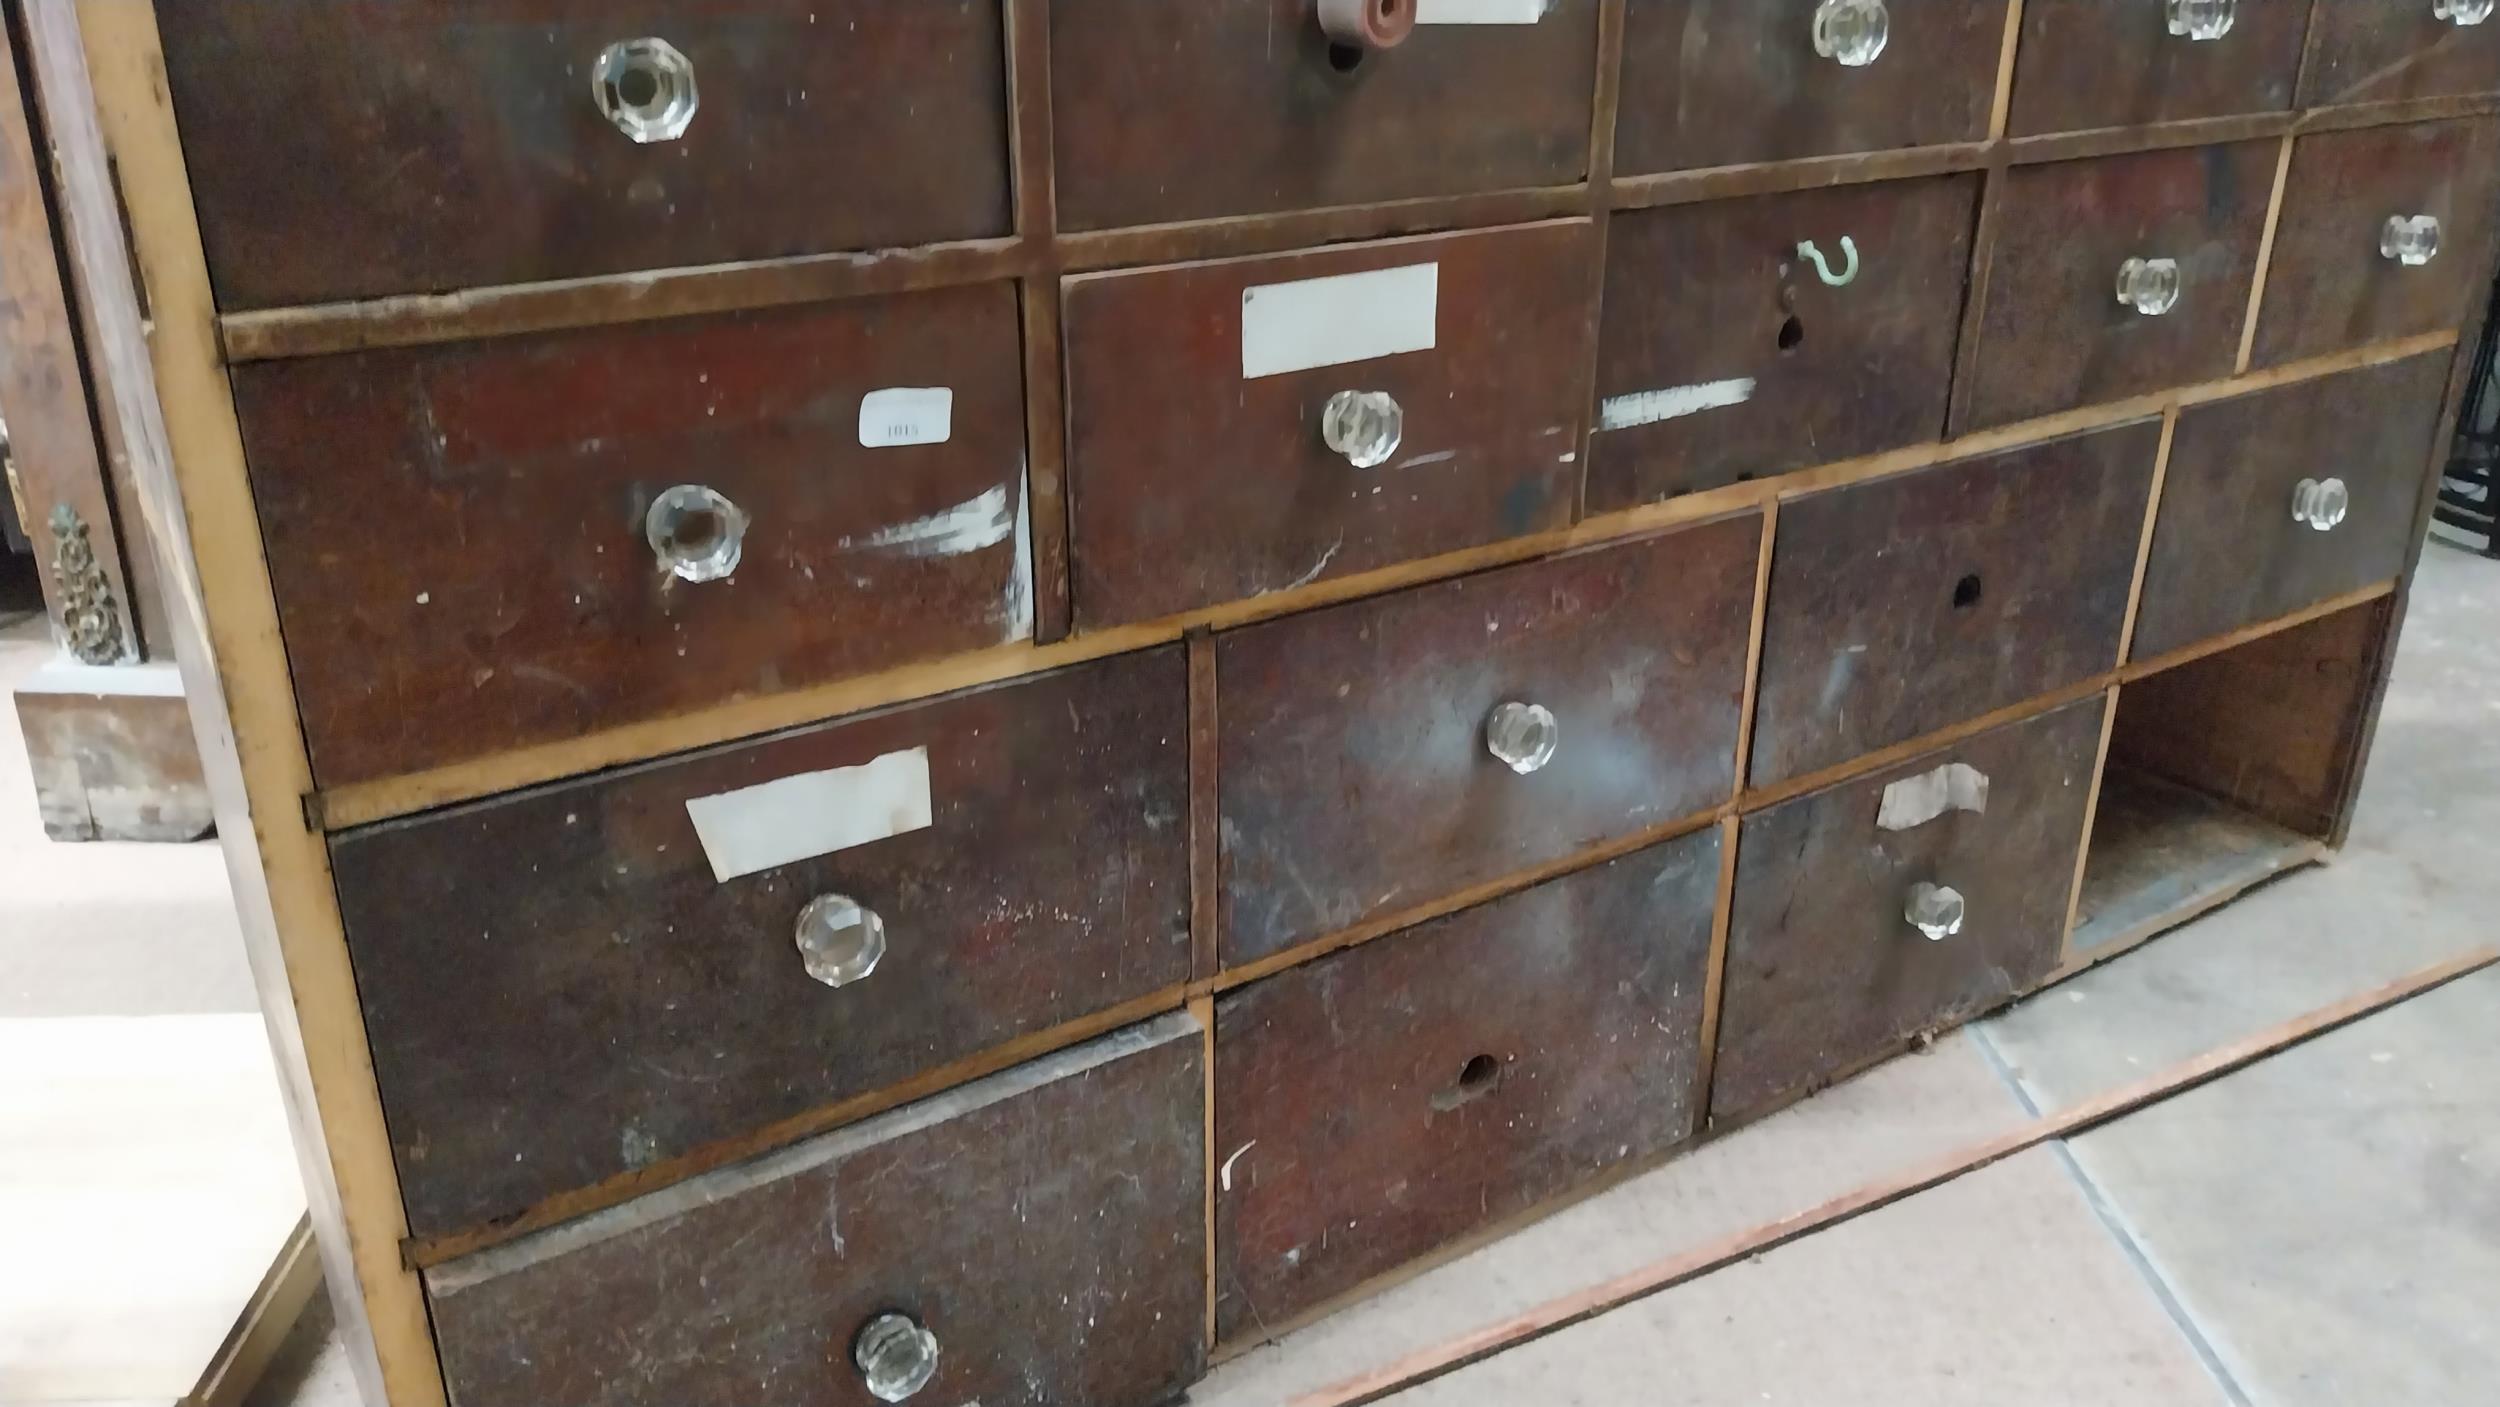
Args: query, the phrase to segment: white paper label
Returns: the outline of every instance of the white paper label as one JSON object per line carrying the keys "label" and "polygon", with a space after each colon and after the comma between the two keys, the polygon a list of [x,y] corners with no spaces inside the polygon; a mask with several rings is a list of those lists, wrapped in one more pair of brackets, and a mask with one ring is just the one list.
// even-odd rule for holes
{"label": "white paper label", "polygon": [[1955,761],[1922,774],[1896,781],[1886,787],[1879,806],[1878,827],[1891,832],[1912,829],[1953,810],[1985,814],[1990,783],[1987,776],[1966,764]]}
{"label": "white paper label", "polygon": [[1417,25],[1443,24],[1506,25],[1534,24],[1540,21],[1551,5],[1551,0],[1417,0]]}
{"label": "white paper label", "polygon": [[952,389],[945,387],[925,388],[889,388],[873,391],[862,397],[858,424],[859,442],[866,448],[945,443],[951,436]]}
{"label": "white paper label", "polygon": [[1374,271],[1252,287],[1243,292],[1242,323],[1243,377],[1251,379],[1432,349],[1436,345],[1438,264],[1427,263]]}
{"label": "white paper label", "polygon": [[922,829],[932,824],[929,766],[926,747],[886,754],[863,765],[799,774],[725,793],[689,799],[685,806],[718,882],[728,880]]}

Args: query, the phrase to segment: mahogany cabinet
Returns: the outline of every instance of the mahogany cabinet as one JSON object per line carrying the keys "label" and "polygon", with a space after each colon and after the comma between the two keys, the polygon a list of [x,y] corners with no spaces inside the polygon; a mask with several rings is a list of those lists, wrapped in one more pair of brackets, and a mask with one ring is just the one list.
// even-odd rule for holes
{"label": "mahogany cabinet", "polygon": [[134,272],[96,316],[101,353],[152,375],[162,421],[126,427],[199,679],[192,692],[352,1359],[376,1405],[969,1401],[1161,1407],[1207,1367],[1442,1252],[1675,1154],[2331,851],[2349,825],[2447,428],[2500,243],[2500,29],[2483,0],[720,0],[155,3],[29,8],[38,78],[92,84],[97,127],[65,126],[60,183],[91,267]]}

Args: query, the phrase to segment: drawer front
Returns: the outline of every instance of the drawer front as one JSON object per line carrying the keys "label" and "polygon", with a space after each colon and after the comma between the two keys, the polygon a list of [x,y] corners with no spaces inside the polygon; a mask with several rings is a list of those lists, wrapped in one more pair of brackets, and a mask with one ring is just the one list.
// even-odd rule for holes
{"label": "drawer front", "polygon": [[[2153,152],[2017,168],[2007,174],[1967,416],[1972,426],[1992,426],[2230,374],[2234,370],[2279,155],[2279,143],[2269,141]],[[2148,288],[2143,303],[2120,302],[2121,273],[2137,260],[2175,265],[2176,285],[2166,303]]]}
{"label": "drawer front", "polygon": [[[915,1400],[1020,1407],[1156,1407],[1175,1398],[1202,1370],[1205,1296],[1203,1033],[1178,1014],[1051,1056],[859,1125],[427,1272],[432,1318],[452,1399],[464,1407],[642,1407],[875,1407],[911,1381],[923,1347],[934,1349],[934,1370]],[[863,1341],[876,1343],[883,1393],[873,1392],[861,1363]]]}
{"label": "drawer front", "polygon": [[2433,0],[2319,0],[2312,23],[2311,58],[2301,82],[2301,105],[2320,106],[2490,92],[2500,88],[2500,22],[2467,23],[2442,16]]}
{"label": "drawer front", "polygon": [[[2059,961],[2103,716],[2103,700],[2094,698],[1988,733],[1873,776],[1777,805],[1745,819],[1741,827],[1710,1113],[1713,1122],[1746,1116],[1851,1072],[1921,1033],[1955,1024],[2027,991]],[[1953,915],[1949,896],[1923,894],[1919,885],[1952,890],[1960,899],[1960,929],[1932,941],[1912,920],[1914,901],[1929,897],[1938,907],[1917,912],[1932,923]],[[1915,793],[1969,796],[1974,775],[1984,779],[1984,811],[1951,805],[1921,823],[1907,824],[1930,807],[1907,805]],[[1925,781],[1940,769],[1962,784],[1958,787]],[[1887,792],[1895,783],[1893,824],[1887,829]]]}
{"label": "drawer front", "polygon": [[1082,230],[1575,183],[1585,176],[1593,111],[1598,0],[1413,0],[1418,22],[1402,44],[1380,51],[1331,43],[1312,0],[1052,0],[1050,15],[1057,193],[1062,229]]}
{"label": "drawer front", "polygon": [[2308,0],[2252,0],[2234,5],[2227,30],[2218,37],[2173,31],[2168,5],[2090,0],[2024,0],[2009,128],[2013,135],[2109,128],[2287,110],[2292,106],[2310,14]]}
{"label": "drawer front", "polygon": [[1810,496],[1782,507],[1770,580],[1750,779],[1758,787],[1799,777],[2082,681],[2114,667],[2157,451],[2160,425],[2150,420]]}
{"label": "drawer front", "polygon": [[1663,1151],[1693,1132],[1703,997],[1721,845],[1714,828],[1290,970],[1226,997],[1216,1006],[1217,1340],[1231,1343],[1311,1308],[1438,1247],[1558,1196],[1610,1166]]}
{"label": "drawer front", "polygon": [[[2500,197],[2500,120],[2480,119],[2307,135],[2296,142],[2264,295],[2254,357],[2256,365],[2273,365],[2373,342],[2457,327],[2481,298]],[[2425,262],[2407,263],[2404,247],[2388,245],[2389,222],[2425,216],[2438,221],[2437,245]]]}
{"label": "drawer front", "polygon": [[[1753,514],[1676,533],[1457,580],[1231,632],[1218,638],[1224,958],[1236,965],[1695,813],[1726,800],[1732,787],[1761,521]],[[1519,714],[1510,704],[1544,709],[1551,718],[1551,756],[1537,762],[1534,735],[1514,745],[1501,723]]]}
{"label": "drawer front", "polygon": [[[1968,175],[1619,213],[1611,222],[1598,375],[1599,431],[1593,441],[1588,498],[1592,511],[1615,509],[1940,437],[1968,271],[1978,176]],[[1809,242],[1823,259],[1822,273],[1799,248]]]}
{"label": "drawer front", "polygon": [[[232,373],[276,598],[317,780],[328,788],[1016,639],[1031,634],[1024,514],[1021,366],[1013,290],[993,285],[748,314],[239,366]],[[733,575],[706,579],[736,528],[743,518]]]}
{"label": "drawer front", "polygon": [[[1168,648],[340,836],[331,857],[413,1233],[443,1234],[933,1069],[1188,979],[1185,667]],[[820,896],[848,897],[882,921],[883,957],[859,976],[864,934],[823,929],[814,964],[801,949],[802,918]]]}
{"label": "drawer front", "polygon": [[[167,4],[160,15],[170,84],[220,307],[233,310],[1006,234],[1009,227],[1000,0],[689,0],[668,10],[571,0],[502,7],[433,0],[257,0],[251,4]],[[625,100],[604,112],[597,77]]]}
{"label": "drawer front", "polygon": [[[1591,229],[1575,221],[1068,279],[1065,298],[1075,607],[1083,626],[1149,619],[1554,528],[1571,521],[1579,477],[1577,445],[1594,337]],[[1396,436],[1327,435],[1330,406],[1379,395],[1400,421]]]}
{"label": "drawer front", "polygon": [[1821,0],[1628,0],[1618,138],[1618,174],[1661,172],[1980,140],[1986,137],[2006,22],[2002,6],[1961,0],[1887,0],[1888,36],[1873,62],[1854,63],[1817,52],[1816,17]]}
{"label": "drawer front", "polygon": [[[2134,657],[2144,660],[2398,576],[2415,533],[2451,356],[2446,351],[2185,409],[2172,447],[2133,645]],[[2340,485],[2321,502],[2303,494],[2304,483]]]}

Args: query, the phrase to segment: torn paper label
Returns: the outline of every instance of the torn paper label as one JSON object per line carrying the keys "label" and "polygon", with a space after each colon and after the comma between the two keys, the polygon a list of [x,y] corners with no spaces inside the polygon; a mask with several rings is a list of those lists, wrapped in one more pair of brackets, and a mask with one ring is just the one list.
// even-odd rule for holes
{"label": "torn paper label", "polygon": [[1914,828],[1950,811],[1985,812],[1989,785],[1987,776],[1966,764],[1957,762],[1943,765],[1928,772],[1891,783],[1884,790],[1877,820],[1880,830],[1899,831]]}
{"label": "torn paper label", "polygon": [[952,389],[947,387],[897,388],[875,390],[862,397],[858,423],[859,444],[869,448],[946,443],[951,436]]}
{"label": "torn paper label", "polygon": [[1246,288],[1242,295],[1242,367],[1245,380],[1432,349],[1436,346],[1438,264],[1423,264]]}
{"label": "torn paper label", "polygon": [[1416,21],[1417,25],[1524,25],[1538,23],[1552,6],[1552,0],[1417,0]]}
{"label": "torn paper label", "polygon": [[930,769],[925,746],[883,755],[861,765],[799,774],[729,792],[688,799],[686,809],[717,880],[721,882],[929,827],[932,823]]}
{"label": "torn paper label", "polygon": [[1627,429],[1691,415],[1707,410],[1741,405],[1753,398],[1757,385],[1755,378],[1735,378],[1720,381],[1627,394],[1607,399],[1601,404],[1598,429],[1604,431]]}

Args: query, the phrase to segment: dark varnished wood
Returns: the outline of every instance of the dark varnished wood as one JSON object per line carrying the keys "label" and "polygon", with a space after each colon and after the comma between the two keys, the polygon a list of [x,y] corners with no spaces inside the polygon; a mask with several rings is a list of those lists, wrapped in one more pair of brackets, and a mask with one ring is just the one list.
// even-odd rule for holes
{"label": "dark varnished wood", "polygon": [[1816,0],[1629,0],[1616,171],[1637,174],[1974,141],[1986,137],[2005,24],[2003,5],[1970,0],[1892,0],[1890,44],[1873,64],[1853,70],[1816,54],[1811,40]]}
{"label": "dark varnished wood", "polygon": [[670,1404],[674,1407],[878,1407],[851,1361],[857,1332],[879,1313],[905,1312],[938,1336],[937,1367],[925,1400],[1037,1407],[1161,1407],[1198,1375],[1204,1362],[1203,1064],[1197,1024],[1176,1014],[754,1161],[427,1274],[433,1318],[453,1399],[464,1407]]}
{"label": "dark varnished wood", "polygon": [[[409,771],[707,704],[1023,638],[1030,632],[1028,572],[1022,559],[1023,417],[1014,290],[994,285],[686,321],[242,366],[233,376],[270,568],[316,775],[325,787]],[[645,537],[644,512],[655,495],[680,482],[712,486],[750,515],[741,568],[728,579],[693,584],[662,576]],[[944,443],[863,449],[857,421],[862,395],[882,387],[953,387],[952,438]],[[962,533],[904,526],[943,513]]]}
{"label": "dark varnished wood", "polygon": [[[1746,1117],[1883,1055],[1917,1034],[1950,1026],[2020,995],[2055,967],[2063,943],[2071,879],[2082,838],[2104,707],[2096,697],[1979,736],[1866,778],[1787,802],[1746,818],[1741,829],[1711,1108],[1713,1122]],[[1986,812],[1950,811],[1910,830],[1887,831],[1876,825],[1884,789],[1891,783],[1954,762],[1970,765],[1990,779]],[[1952,886],[1965,896],[1968,915],[1960,934],[1930,942],[1903,917],[1909,890],[1920,881]]]}
{"label": "dark varnished wood", "polygon": [[2460,28],[2437,16],[2430,0],[2316,0],[2310,56],[2299,87],[2302,106],[2319,106],[2489,92],[2500,88],[2500,23]]}
{"label": "dark varnished wood", "polygon": [[[1589,508],[1599,512],[1940,438],[1968,269],[1979,177],[1964,175],[1617,213],[1610,224],[1597,382],[1600,421],[1591,449]],[[1643,425],[1605,429],[1605,405],[1614,398],[1731,380],[1754,382],[1750,400]],[[1844,235],[1859,250],[1860,272],[1846,287],[1827,287],[1797,249],[1809,239],[1839,273]]]}
{"label": "dark varnished wood", "polygon": [[[1189,978],[1186,701],[1182,651],[1171,647],[349,834],[332,841],[332,862],[413,1234],[431,1236],[519,1212],[543,1200],[895,1081]],[[688,817],[686,801],[918,747],[929,749],[932,826],[720,883]],[[890,950],[870,977],[838,990],[810,979],[792,942],[797,912],[819,893],[847,894],[885,917]]]}
{"label": "dark varnished wood", "polygon": [[[2269,141],[2151,152],[2012,169],[2006,174],[1992,270],[1980,319],[1967,426],[1983,428],[2166,387],[2228,376],[2234,368],[2279,155],[2279,144]],[[2160,316],[2145,315],[2115,300],[2117,272],[2129,257],[2172,258],[2180,265],[2182,289],[2176,305]]]}
{"label": "dark varnished wood", "polygon": [[[1566,525],[1573,516],[1594,324],[1591,227],[1582,220],[1068,279],[1065,302],[1075,615],[1081,628],[1144,620]],[[1241,371],[1244,293],[1262,285],[1427,263],[1439,264],[1436,347],[1427,351],[1245,380]],[[1386,390],[1405,408],[1405,441],[1389,465],[1359,471],[1323,443],[1318,422],[1326,401],[1339,390]]]}
{"label": "dark varnished wood", "polygon": [[[1461,579],[1230,632],[1216,640],[1222,712],[1223,956],[1232,966],[1705,810],[1727,796],[1732,784],[1761,519],[1750,514],[1678,532]],[[1559,748],[1544,769],[1522,777],[1486,750],[1485,720],[1505,701],[1541,703],[1557,716]]]}
{"label": "dark varnished wood", "polygon": [[1554,0],[1532,25],[1419,25],[1403,44],[1384,52],[1333,51],[1308,0],[1055,0],[1050,8],[1059,198],[1063,228],[1082,230],[1577,182],[1587,170],[1599,0]]}
{"label": "dark varnished wood", "polygon": [[1750,778],[1759,787],[1810,773],[2090,678],[2114,667],[2159,438],[2158,422],[2140,422],[1810,496],[1782,506],[1770,576]]}
{"label": "dark varnished wood", "polygon": [[1721,842],[1713,828],[1291,970],[1227,997],[1216,1006],[1216,1228],[1218,1342],[1241,1340],[1452,1240],[1560,1195],[1609,1166],[1662,1151],[1692,1133],[1704,986]]}
{"label": "dark varnished wood", "polygon": [[[2500,207],[2500,119],[2474,119],[2301,136],[2296,140],[2254,348],[2254,365],[2270,366],[2355,345],[2459,326],[2480,297]],[[2406,267],[2381,255],[2381,233],[2389,215],[2434,214],[2442,222],[2441,252],[2426,266]],[[2492,38],[2500,42],[2500,22],[2494,22]]]}
{"label": "dark varnished wood", "polygon": [[[2180,416],[2145,578],[2132,654],[2147,659],[2395,577],[2403,568],[2450,360],[2444,351],[2188,408]],[[2303,479],[2342,478],[2352,495],[2349,517],[2330,531],[2320,532],[2291,518],[2295,487]]]}
{"label": "dark varnished wood", "polygon": [[2009,125],[2013,136],[2120,127],[2288,110],[2293,102],[2309,22],[2310,0],[2241,0],[2229,34],[2218,40],[2200,41],[2169,33],[2166,5],[2105,0],[2024,0]]}

